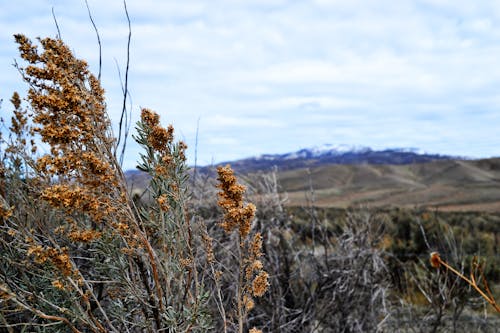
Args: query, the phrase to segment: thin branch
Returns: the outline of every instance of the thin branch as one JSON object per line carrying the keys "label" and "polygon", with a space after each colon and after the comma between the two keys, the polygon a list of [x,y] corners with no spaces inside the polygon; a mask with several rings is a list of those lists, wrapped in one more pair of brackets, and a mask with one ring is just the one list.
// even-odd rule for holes
{"label": "thin branch", "polygon": [[[492,296],[486,281],[484,275],[482,268],[478,263],[474,261],[471,273],[471,279],[466,277],[451,266],[441,258],[438,252],[432,252],[430,257],[431,265],[436,268],[442,265],[466,282],[478,292],[489,304],[493,306],[498,313],[500,313],[500,307]],[[477,284],[473,271],[479,271],[484,284],[486,288],[486,292],[481,289]]]}
{"label": "thin branch", "polygon": [[8,300],[14,302],[18,307],[29,311],[39,317],[48,320],[63,323],[69,327],[73,333],[82,333],[77,328],[73,326],[67,318],[59,316],[52,315],[48,315],[41,311],[26,304],[19,300],[15,294],[14,294],[4,286],[0,284],[0,291],[8,295]]}
{"label": "thin branch", "polygon": [[[127,9],[126,0],[124,0],[124,8],[128,24],[129,33],[127,43],[126,65],[125,74],[125,79],[124,83],[122,87],[123,95],[123,102],[121,115],[119,125],[119,132],[117,140],[117,146],[116,144],[117,150],[121,142],[122,136],[123,126],[127,127],[127,122],[128,120],[126,114],[127,110],[126,105],[128,95],[128,78],[130,58],[131,29],[131,23],[129,14]],[[124,152],[124,147],[119,159],[121,165],[123,164]],[[126,143],[128,131],[124,134],[124,140],[123,145],[126,146]],[[115,158],[116,156],[116,149],[115,151]],[[123,123],[125,119],[125,124]]]}
{"label": "thin branch", "polygon": [[193,179],[192,184],[195,185],[195,183],[197,172],[197,159],[198,153],[197,155],[198,149],[198,141],[199,129],[200,117],[198,117],[197,122],[196,130],[195,143],[194,160]]}
{"label": "thin branch", "polygon": [[128,114],[124,115],[126,116],[125,123],[125,128],[124,141],[120,155],[120,166],[123,162],[123,161],[127,144],[127,138],[128,138],[131,126],[132,110],[132,98],[129,91],[127,91],[127,92],[129,99],[129,110]]}
{"label": "thin branch", "polygon": [[85,0],[85,2],[90,20],[96,33],[99,49],[99,65],[98,78],[99,82],[101,80],[102,60],[102,47],[101,43],[100,36],[98,29],[95,23],[87,0]]}
{"label": "thin branch", "polygon": [[56,16],[54,11],[54,7],[52,7],[52,15],[56,26],[57,32],[57,38],[61,40],[62,39],[60,30]]}
{"label": "thin branch", "polygon": [[419,227],[425,243],[428,249],[431,250],[431,247],[427,239],[427,237],[424,229],[422,224],[420,220],[418,220]]}

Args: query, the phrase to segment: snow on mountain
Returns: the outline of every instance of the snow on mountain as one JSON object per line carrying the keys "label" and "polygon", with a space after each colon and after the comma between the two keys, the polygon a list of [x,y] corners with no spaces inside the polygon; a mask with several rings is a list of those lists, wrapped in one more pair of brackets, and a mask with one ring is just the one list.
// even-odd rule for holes
{"label": "snow on mountain", "polygon": [[[252,159],[259,161],[288,160],[303,159],[319,158],[327,156],[339,156],[347,154],[365,154],[373,151],[370,147],[342,144],[335,145],[331,144],[322,144],[324,145],[315,146],[308,148],[304,148],[297,151],[283,154],[265,154],[253,157]],[[418,155],[427,153],[417,148],[392,148],[382,150],[398,153],[409,153]]]}
{"label": "snow on mountain", "polygon": [[461,159],[456,157],[428,153],[416,148],[392,148],[380,150],[374,150],[368,147],[342,144],[338,145],[326,144],[321,145],[308,148],[304,148],[297,151],[283,154],[265,154],[236,161],[228,162],[236,169],[249,171],[254,170],[266,170],[273,167],[278,167],[281,169],[292,169],[304,167],[309,167],[317,165],[336,164],[393,164],[397,165],[428,162],[436,160],[451,159]]}
{"label": "snow on mountain", "polygon": [[323,144],[323,145],[310,148],[309,150],[314,157],[319,157],[325,155],[341,155],[347,153],[363,153],[371,151],[370,147],[341,144],[337,145],[327,144]]}

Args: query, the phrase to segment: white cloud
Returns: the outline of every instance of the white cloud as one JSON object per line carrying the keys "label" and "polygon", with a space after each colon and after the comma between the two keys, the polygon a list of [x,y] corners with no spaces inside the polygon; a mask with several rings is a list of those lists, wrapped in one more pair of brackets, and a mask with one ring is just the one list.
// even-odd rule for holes
{"label": "white cloud", "polygon": [[[130,88],[135,108],[146,105],[160,112],[165,123],[173,122],[180,136],[193,147],[197,120],[201,116],[200,131],[206,141],[200,144],[200,160],[210,160],[213,155],[222,161],[252,153],[282,152],[309,145],[332,143],[390,146],[401,143],[416,147],[423,145],[451,150],[463,147],[464,155],[493,154],[496,145],[485,144],[487,135],[493,142],[500,103],[497,91],[500,84],[500,66],[497,59],[500,52],[500,4],[493,2],[430,0],[335,1],[331,0],[292,1],[278,0],[241,1],[217,0],[212,1],[128,0],[127,4],[132,20],[132,38]],[[87,59],[96,71],[98,58],[96,39],[82,0],[20,0],[0,5],[0,62],[4,75],[0,76],[1,97],[8,100],[10,87],[18,87],[16,70],[9,67],[17,53],[11,35],[17,31],[33,36],[54,36],[56,32],[51,15],[51,6],[55,9],[63,36],[78,56]],[[103,83],[106,87],[111,118],[117,119],[121,104],[120,89],[114,58],[124,68],[127,30],[122,1],[105,1],[89,0],[103,43]]]}

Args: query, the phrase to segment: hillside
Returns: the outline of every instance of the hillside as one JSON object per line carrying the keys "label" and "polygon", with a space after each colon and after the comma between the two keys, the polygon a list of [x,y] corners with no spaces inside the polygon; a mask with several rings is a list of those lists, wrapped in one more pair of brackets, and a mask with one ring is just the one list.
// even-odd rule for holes
{"label": "hillside", "polygon": [[288,194],[289,205],[306,205],[307,197],[311,197],[310,187],[314,189],[314,199],[315,205],[326,207],[342,207],[357,206],[380,207],[419,207],[438,208],[442,210],[456,211],[467,210],[500,211],[500,158],[477,160],[447,160],[401,165],[378,165],[368,164],[346,165],[328,165],[310,168],[304,168],[279,172],[278,176],[282,190]]}
{"label": "hillside", "polygon": [[[324,146],[319,148],[303,149],[292,153],[276,155],[264,155],[221,164],[230,164],[240,175],[249,175],[276,170],[281,191],[288,197],[287,205],[300,206],[307,205],[313,188],[315,205],[323,207],[396,207],[413,208],[417,207],[436,208],[443,211],[485,211],[500,212],[500,158],[469,160],[450,156],[433,154],[422,154],[412,149],[389,149],[377,151],[365,147],[355,148]],[[127,176],[129,185],[135,189],[144,189],[149,181],[140,171],[128,171]],[[214,175],[215,166],[197,168],[197,174]]]}

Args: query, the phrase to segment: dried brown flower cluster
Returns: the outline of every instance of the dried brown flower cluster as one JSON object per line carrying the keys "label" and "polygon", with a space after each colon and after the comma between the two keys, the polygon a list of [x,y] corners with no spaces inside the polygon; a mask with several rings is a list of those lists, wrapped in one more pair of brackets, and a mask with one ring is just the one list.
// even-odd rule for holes
{"label": "dried brown flower cluster", "polygon": [[43,126],[36,129],[40,132],[43,141],[49,143],[56,153],[63,153],[69,144],[79,142],[84,146],[90,146],[94,144],[96,139],[112,139],[108,138],[96,138],[95,133],[106,131],[109,122],[105,111],[104,92],[99,82],[88,70],[86,62],[76,59],[66,45],[60,40],[48,38],[39,40],[45,52],[39,53],[37,47],[27,38],[23,35],[15,35],[22,56],[30,65],[23,69],[24,79],[30,83],[31,87],[28,93],[28,99],[34,107],[35,115],[34,122]]}
{"label": "dried brown flower cluster", "polygon": [[242,239],[245,239],[249,232],[251,227],[251,223],[255,215],[256,209],[255,205],[250,203],[245,205],[243,201],[243,195],[246,189],[243,185],[238,184],[234,173],[230,167],[217,167],[219,184],[217,187],[221,189],[219,193],[219,199],[218,203],[225,211],[224,219],[220,226],[229,234],[235,227],[239,227],[239,233]]}
{"label": "dried brown flower cluster", "polygon": [[[9,269],[0,273],[0,327],[14,330],[23,325],[23,329],[48,329],[77,332],[168,331],[182,332],[207,331],[212,323],[208,309],[209,298],[199,267],[197,245],[203,241],[191,224],[202,222],[189,215],[188,168],[186,162],[186,144],[174,141],[173,125],[164,128],[160,124],[160,117],[152,111],[143,108],[138,124],[136,141],[144,148],[138,166],[152,177],[146,192],[152,200],[130,197],[116,150],[125,151],[126,141],[121,142],[122,129],[128,136],[128,121],[121,123],[118,139],[113,136],[100,82],[89,70],[86,62],[75,58],[70,50],[60,39],[40,38],[33,42],[23,35],[15,35],[24,66],[15,64],[29,88],[24,109],[20,94],[14,93],[11,100],[14,110],[7,142],[0,134],[0,252],[2,256],[2,266],[9,265]],[[36,156],[35,141],[42,144],[46,154]],[[215,261],[213,251],[208,260]]]}
{"label": "dried brown flower cluster", "polygon": [[[14,135],[10,142],[7,144],[6,153],[10,155],[11,160],[16,168],[20,167],[21,160],[20,156],[23,160],[32,159],[27,156],[29,150],[31,155],[36,153],[37,147],[33,138],[34,134],[34,129],[30,124],[28,111],[22,107],[21,99],[18,93],[14,92],[10,101],[14,107],[13,114],[9,128],[10,133]],[[0,134],[0,142],[3,140]],[[0,122],[4,122],[3,121],[0,117]],[[26,170],[26,166],[24,166],[25,172]],[[4,169],[2,165],[1,169]]]}
{"label": "dried brown flower cluster", "polygon": [[215,257],[213,249],[213,238],[209,236],[205,229],[202,234],[202,240],[204,247],[204,248],[206,255],[206,259],[209,264],[213,264],[215,261]]}
{"label": "dried brown flower cluster", "polygon": [[159,206],[162,211],[167,212],[170,208],[168,202],[168,196],[164,194],[157,198],[157,202]]}
{"label": "dried brown flower cluster", "polygon": [[[186,159],[185,154],[187,146],[184,142],[174,143],[174,129],[171,124],[166,128],[162,127],[160,123],[160,118],[158,114],[144,107],[141,111],[141,126],[137,129],[145,139],[143,143],[139,137],[135,138],[140,143],[151,148],[149,159],[152,163],[151,167],[155,173],[157,177],[165,179],[172,177],[178,164],[184,163]],[[147,172],[150,170],[142,170]]]}
{"label": "dried brown flower cluster", "polygon": [[263,270],[263,265],[259,258],[262,256],[262,237],[260,233],[256,233],[254,236],[252,241],[248,250],[248,257],[246,260],[246,268],[245,277],[246,281],[252,281],[251,286],[251,295],[258,297],[262,297],[267,290],[269,285],[268,278],[269,277],[267,272]]}
{"label": "dried brown flower cluster", "polygon": [[11,125],[9,128],[10,132],[18,136],[22,135],[26,127],[27,127],[28,119],[26,115],[26,111],[21,109],[21,100],[19,94],[15,91],[10,101],[13,105],[15,109],[13,110],[14,115],[11,119]]}
{"label": "dried brown flower cluster", "polygon": [[160,152],[167,153],[169,152],[169,145],[171,145],[173,141],[174,136],[173,134],[174,130],[171,124],[170,126],[169,124],[168,129],[166,129],[160,125],[160,119],[159,115],[149,109],[143,108],[141,111],[141,119],[147,134],[147,140],[151,147],[156,150]]}
{"label": "dried brown flower cluster", "polygon": [[[41,140],[50,146],[50,153],[39,158],[36,164],[36,170],[50,179],[58,179],[56,184],[46,186],[40,195],[54,207],[64,210],[67,214],[82,213],[86,214],[97,224],[110,220],[110,216],[117,212],[118,203],[122,202],[124,190],[121,186],[120,175],[112,151],[114,141],[109,130],[110,124],[105,108],[104,91],[96,77],[89,72],[86,62],[75,58],[69,49],[61,40],[48,38],[38,40],[44,51],[39,50],[37,45],[23,35],[15,35],[23,59],[30,64],[25,68],[20,68],[23,77],[30,85],[28,100],[32,106],[34,129],[41,136]],[[100,233],[88,231],[88,226],[81,226],[82,230],[75,230],[76,226],[72,226],[73,231],[70,238],[74,241],[88,241],[94,237],[98,237]],[[18,96],[14,95],[13,103],[16,107],[20,104]],[[18,120],[15,126],[22,126],[22,121]]]}
{"label": "dried brown flower cluster", "polygon": [[82,229],[77,229],[72,231],[68,234],[68,238],[73,241],[76,242],[87,243],[92,241],[101,237],[102,233],[97,231],[93,229],[81,230]]}
{"label": "dried brown flower cluster", "polygon": [[0,220],[1,222],[4,218],[5,220],[7,219],[12,215],[13,211],[13,207],[7,207],[9,208],[2,206],[4,205],[0,205]]}
{"label": "dried brown flower cluster", "polygon": [[[141,111],[141,121],[138,125],[138,130],[139,134],[135,139],[146,148],[148,154],[142,156],[144,163],[137,166],[141,170],[149,173],[153,176],[152,182],[154,186],[151,190],[159,210],[154,220],[162,220],[166,219],[166,214],[175,214],[172,209],[180,199],[181,194],[179,190],[183,187],[182,180],[175,175],[185,167],[185,149],[188,147],[182,142],[174,143],[174,129],[171,124],[165,129],[160,123],[160,118],[158,114],[144,107]],[[166,226],[155,225],[151,224],[149,233],[165,233],[169,230],[159,230]]]}
{"label": "dried brown flower cluster", "polygon": [[42,264],[48,261],[52,263],[59,271],[63,276],[69,276],[75,273],[71,264],[70,259],[67,248],[57,249],[49,246],[47,247],[43,247],[39,245],[33,245],[28,249],[27,255],[33,255],[37,263]]}
{"label": "dried brown flower cluster", "polygon": [[262,333],[262,330],[260,330],[254,327],[255,328],[250,329],[249,333]]}
{"label": "dried brown flower cluster", "polygon": [[[262,255],[262,237],[260,233],[255,233],[253,237],[248,237],[251,231],[252,221],[255,218],[256,206],[250,203],[245,205],[243,198],[246,188],[242,185],[238,183],[233,171],[228,164],[228,166],[217,168],[219,183],[217,187],[222,190],[218,193],[219,197],[218,205],[224,210],[224,218],[220,225],[224,229],[226,233],[230,233],[236,228],[238,228],[240,255],[240,283],[237,296],[239,325],[241,333],[247,312],[254,308],[254,304],[253,297],[263,297],[269,286],[269,277],[267,272],[263,269],[263,265],[260,259]],[[254,328],[249,332],[260,332]]]}
{"label": "dried brown flower cluster", "polygon": [[133,137],[144,149],[137,168],[151,175],[150,185],[147,190],[152,199],[150,209],[141,211],[139,215],[144,216],[144,237],[155,250],[148,249],[149,255],[157,260],[156,267],[152,267],[154,281],[158,294],[158,306],[161,310],[172,303],[175,298],[181,302],[173,307],[185,307],[183,311],[190,308],[196,310],[199,306],[197,298],[199,286],[195,279],[197,262],[193,240],[196,236],[191,226],[192,220],[188,213],[187,170],[185,151],[187,147],[182,141],[178,142],[174,141],[174,129],[171,124],[165,128],[160,123],[160,116],[152,110],[141,109],[141,119],[137,124],[137,134]]}
{"label": "dried brown flower cluster", "polygon": [[433,268],[439,268],[441,265],[441,260],[440,256],[438,252],[432,252],[430,255],[430,263]]}

